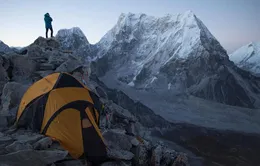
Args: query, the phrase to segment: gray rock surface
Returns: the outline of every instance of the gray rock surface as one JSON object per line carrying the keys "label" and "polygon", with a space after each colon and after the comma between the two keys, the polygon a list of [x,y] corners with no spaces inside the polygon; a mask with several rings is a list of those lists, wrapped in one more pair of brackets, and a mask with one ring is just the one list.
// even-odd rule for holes
{"label": "gray rock surface", "polygon": [[107,142],[107,145],[111,148],[116,149],[120,149],[129,151],[131,149],[132,145],[131,140],[134,139],[130,136],[120,133],[115,132],[110,130],[103,134],[103,135]]}
{"label": "gray rock surface", "polygon": [[0,113],[0,128],[4,128],[8,126],[8,119],[6,115],[1,115]]}
{"label": "gray rock surface", "polygon": [[146,165],[150,162],[149,156],[148,152],[149,154],[149,149],[148,147],[144,145],[141,145],[139,146],[133,150],[133,152],[135,155],[134,160],[133,160],[135,165],[145,166]]}
{"label": "gray rock surface", "polygon": [[58,162],[57,164],[55,163],[56,166],[87,166],[83,164],[82,161],[78,160],[72,160],[70,161],[65,161],[59,164]]}
{"label": "gray rock surface", "polygon": [[113,159],[122,160],[131,160],[134,156],[134,154],[128,151],[116,149],[109,149],[108,152],[108,154],[107,154],[109,158]]}
{"label": "gray rock surface", "polygon": [[5,148],[9,153],[18,151],[22,150],[26,150],[33,149],[33,148],[30,144],[26,143],[23,143],[16,141],[11,144],[5,147]]}
{"label": "gray rock surface", "polygon": [[131,166],[131,163],[124,161],[119,161],[117,162],[106,162],[101,165],[102,166]]}
{"label": "gray rock surface", "polygon": [[67,60],[67,61],[61,64],[55,71],[58,72],[72,72],[80,67],[82,67],[83,66],[82,61],[81,63],[78,59],[71,57]]}
{"label": "gray rock surface", "polygon": [[38,150],[42,150],[46,149],[51,146],[52,142],[52,139],[50,137],[46,137],[41,139],[40,140],[33,144],[33,148]]}
{"label": "gray rock surface", "polygon": [[37,63],[34,61],[29,59],[29,57],[25,55],[17,55],[15,54],[9,57],[9,58],[12,64],[11,67],[13,69],[10,69],[11,75],[11,79],[17,82],[25,83],[27,82],[32,83],[30,82],[34,81],[32,76],[33,76],[34,71],[36,71],[37,67]]}
{"label": "gray rock surface", "polygon": [[134,137],[131,141],[132,145],[134,146],[138,146],[140,144],[139,140],[138,140],[135,138]]}
{"label": "gray rock surface", "polygon": [[152,155],[152,162],[151,160],[152,163],[151,164],[155,166],[160,166],[161,164],[162,157],[163,153],[163,149],[162,146],[158,146],[153,150]]}
{"label": "gray rock surface", "polygon": [[34,165],[45,166],[48,164],[50,164],[63,159],[67,156],[67,152],[63,151],[57,151],[59,150],[53,151],[40,151],[26,150],[23,150],[19,151],[11,153],[5,155],[1,155],[0,158],[1,164],[16,166],[27,165]]}
{"label": "gray rock surface", "polygon": [[18,106],[21,99],[24,94],[28,88],[29,87],[28,85],[24,85],[16,82],[8,82],[4,87],[2,92],[1,99],[1,107],[2,105],[1,112],[4,113],[8,113],[11,109],[16,107]]}
{"label": "gray rock surface", "polygon": [[44,137],[45,136],[33,133],[19,134],[14,133],[16,134],[12,134],[12,135],[15,139],[21,143],[27,143],[32,144],[38,141]]}
{"label": "gray rock surface", "polygon": [[12,52],[12,49],[6,44],[2,41],[0,39],[0,53],[3,53],[1,54]]}

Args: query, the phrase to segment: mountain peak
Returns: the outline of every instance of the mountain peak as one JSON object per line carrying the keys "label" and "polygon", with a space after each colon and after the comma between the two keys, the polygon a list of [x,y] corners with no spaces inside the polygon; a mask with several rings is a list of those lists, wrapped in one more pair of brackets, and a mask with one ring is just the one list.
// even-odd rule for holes
{"label": "mountain peak", "polygon": [[196,17],[195,13],[191,10],[188,10],[184,12],[183,15],[187,17]]}
{"label": "mountain peak", "polygon": [[232,60],[237,66],[242,68],[255,74],[260,74],[260,42],[251,42],[246,45],[243,46],[229,55],[230,60]]}
{"label": "mountain peak", "polygon": [[67,37],[72,35],[76,35],[80,37],[82,37],[86,39],[86,42],[88,42],[86,37],[82,30],[78,27],[73,27],[69,29],[60,29],[57,34],[56,37]]}
{"label": "mountain peak", "polygon": [[82,31],[79,27],[73,27],[69,29],[63,29],[59,30],[56,36],[56,39],[61,43],[61,47],[64,49],[69,50],[76,50],[83,46],[89,45],[89,43],[86,37]]}
{"label": "mountain peak", "polygon": [[[122,42],[130,43],[136,41],[143,41],[148,45],[156,45],[158,49],[166,47],[169,49],[173,43],[176,43],[176,47],[171,55],[167,55],[164,62],[168,62],[166,59],[170,57],[176,57],[187,58],[191,54],[192,48],[200,45],[212,53],[214,48],[222,51],[220,55],[223,57],[228,57],[224,50],[214,36],[210,32],[207,28],[196,16],[191,10],[189,10],[181,14],[173,15],[169,14],[162,17],[157,17],[151,16],[141,13],[136,14],[132,13],[122,13],[119,18],[117,23],[100,41],[97,45],[103,45],[104,50],[99,53],[101,54],[110,48],[111,44],[114,40],[115,43],[124,43]],[[209,43],[213,43],[215,45],[210,45]],[[103,55],[97,55],[100,57]],[[154,52],[155,54],[158,52]],[[144,55],[143,57],[148,55]]]}

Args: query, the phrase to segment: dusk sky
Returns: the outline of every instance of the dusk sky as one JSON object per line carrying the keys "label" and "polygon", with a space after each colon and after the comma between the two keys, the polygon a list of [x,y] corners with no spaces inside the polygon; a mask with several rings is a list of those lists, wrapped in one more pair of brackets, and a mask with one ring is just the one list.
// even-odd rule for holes
{"label": "dusk sky", "polygon": [[53,19],[54,36],[58,30],[63,28],[80,27],[88,39],[90,43],[94,44],[100,40],[106,32],[115,25],[120,14],[129,12],[136,13],[143,13],[154,16],[163,16],[167,14],[174,14],[183,13],[188,10],[192,10],[203,22],[229,53],[240,47],[252,41],[260,41],[260,0],[75,0],[71,1],[63,0],[46,0],[42,1],[34,0],[0,0],[0,40],[11,46],[25,46],[30,44],[39,36],[45,36],[44,15],[48,11]]}

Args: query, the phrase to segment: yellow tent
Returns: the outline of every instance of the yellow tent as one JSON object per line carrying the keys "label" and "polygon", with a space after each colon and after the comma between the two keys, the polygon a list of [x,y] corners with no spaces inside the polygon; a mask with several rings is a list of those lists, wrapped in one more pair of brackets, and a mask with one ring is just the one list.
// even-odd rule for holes
{"label": "yellow tent", "polygon": [[99,129],[99,111],[103,108],[97,96],[70,74],[66,73],[55,73],[50,75],[49,75],[34,83],[27,91],[21,100],[17,114],[17,125],[20,126],[26,127],[50,137],[60,142],[61,146],[69,151],[69,152],[73,158],[86,158],[90,161],[94,162],[103,160],[106,156],[106,147],[101,133]]}

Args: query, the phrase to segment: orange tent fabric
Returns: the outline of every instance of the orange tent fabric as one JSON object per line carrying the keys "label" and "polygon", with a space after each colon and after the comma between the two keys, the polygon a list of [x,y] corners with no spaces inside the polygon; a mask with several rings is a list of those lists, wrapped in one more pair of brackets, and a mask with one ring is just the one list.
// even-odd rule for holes
{"label": "orange tent fabric", "polygon": [[86,158],[90,161],[94,162],[103,161],[106,157],[106,148],[103,137],[99,128],[99,114],[102,106],[96,94],[91,91],[74,77],[67,73],[54,73],[49,75],[34,83],[26,92],[21,100],[17,114],[16,121],[18,126],[32,129],[48,136],[60,142],[61,146],[67,150],[68,150],[72,157],[76,158]]}

